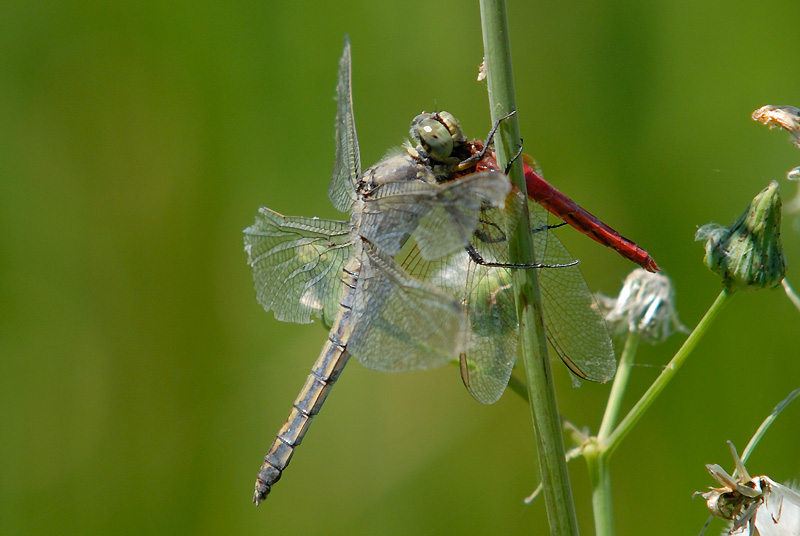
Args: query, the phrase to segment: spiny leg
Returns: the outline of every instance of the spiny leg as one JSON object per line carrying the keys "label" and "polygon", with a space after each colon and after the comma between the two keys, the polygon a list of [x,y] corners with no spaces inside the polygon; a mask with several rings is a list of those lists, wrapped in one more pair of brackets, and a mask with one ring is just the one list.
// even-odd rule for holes
{"label": "spiny leg", "polygon": [[[502,122],[515,114],[517,110],[514,110],[497,120],[492,127],[481,151],[464,160],[458,165],[457,170],[462,171],[471,167],[482,160],[491,145],[497,130]],[[521,153],[522,149],[521,146],[517,156]]]}
{"label": "spiny leg", "polygon": [[541,263],[527,264],[505,263],[501,263],[486,261],[471,244],[468,244],[465,249],[473,262],[482,266],[490,267],[516,269],[527,269],[550,268],[564,268],[577,265],[579,260],[572,261],[571,263],[559,264],[545,264]]}

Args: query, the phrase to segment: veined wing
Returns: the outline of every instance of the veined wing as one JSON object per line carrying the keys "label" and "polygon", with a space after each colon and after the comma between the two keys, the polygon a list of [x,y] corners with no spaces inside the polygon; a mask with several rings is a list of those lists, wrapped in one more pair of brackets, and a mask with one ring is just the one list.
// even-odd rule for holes
{"label": "veined wing", "polygon": [[[444,290],[462,302],[466,311],[469,330],[469,342],[465,351],[460,354],[462,380],[470,393],[479,403],[490,404],[496,402],[504,392],[516,360],[519,332],[510,269],[483,266],[473,262],[465,250],[435,261],[425,261],[417,248],[410,248],[402,263],[410,274]],[[471,242],[480,255],[488,262],[508,263],[508,242],[506,238],[506,211],[494,208],[486,208],[481,212],[480,221]]]}
{"label": "veined wing", "polygon": [[356,185],[361,171],[360,154],[353,112],[351,84],[351,56],[349,39],[345,36],[345,45],[339,64],[337,92],[337,109],[335,139],[336,148],[334,170],[328,194],[333,205],[342,212],[349,212],[352,205],[356,198]]}
{"label": "veined wing", "polygon": [[[578,266],[552,268],[540,268],[538,274],[548,340],[564,363],[580,378],[596,382],[604,382],[612,378],[616,370],[616,361],[612,342],[602,314]],[[512,362],[502,358],[504,349],[511,347],[511,338],[517,337],[518,326],[509,270],[476,266],[468,279],[468,312],[488,322],[487,315],[494,320],[496,335],[484,331],[478,335],[484,338],[483,345],[489,350],[482,352],[466,352],[466,367],[462,364],[462,376],[467,369],[464,381],[471,393],[480,401],[500,396],[511,371]],[[527,201],[536,261],[549,265],[567,264],[575,260],[548,227],[548,212],[535,202]],[[505,229],[507,212],[494,209],[481,212],[481,225],[476,232],[473,244],[484,259],[492,262],[509,263],[508,245],[505,241]],[[491,371],[490,378],[483,378],[484,371]],[[497,386],[499,390],[493,391],[491,386]]]}
{"label": "veined wing", "polygon": [[[519,330],[510,269],[479,266],[464,252],[433,262],[424,261],[418,251],[412,248],[401,263],[411,275],[426,281],[463,301],[471,334],[467,350],[461,356],[462,379],[471,395],[480,402],[488,404],[497,401],[504,391],[516,360]],[[616,366],[613,348],[605,323],[578,266],[556,268],[541,268],[539,275],[548,340],[565,363],[576,375],[587,380],[603,382],[613,377]],[[509,263],[506,212],[499,209],[484,209],[471,243],[487,262]],[[547,214],[538,204],[529,203],[534,245],[537,261],[549,264],[564,264],[574,261],[566,249],[547,227]]]}
{"label": "veined wing", "polygon": [[[510,270],[505,268],[493,268],[480,265],[470,260],[467,265],[465,304],[472,329],[472,342],[466,353],[461,356],[461,373],[463,382],[472,396],[481,403],[490,404],[498,400],[508,384],[517,356],[519,329],[515,298]],[[480,224],[474,236],[473,245],[484,260],[491,262],[506,263],[510,261],[508,253],[507,229],[511,226],[506,221],[507,212],[499,209],[488,209],[481,212]]]}
{"label": "veined wing", "polygon": [[499,173],[485,172],[472,174],[459,180],[441,184],[430,183],[418,180],[392,181],[377,187],[365,197],[365,208],[359,233],[390,255],[396,255],[412,233],[424,259],[440,258],[457,251],[468,244],[478,224],[479,214],[482,206],[502,207],[511,187],[507,178]]}
{"label": "veined wing", "polygon": [[255,223],[244,231],[245,249],[248,255],[248,263],[252,269],[258,301],[266,311],[273,310],[277,320],[300,323],[310,323],[312,312],[320,317],[327,326],[337,313],[342,288],[341,279],[343,266],[352,253],[352,242],[348,222],[311,218],[285,216],[263,207],[259,211]]}
{"label": "veined wing", "polygon": [[392,258],[370,243],[365,241],[361,268],[356,286],[351,315],[355,325],[346,350],[367,367],[378,371],[395,372],[435,368],[455,359],[468,343],[465,313],[459,301],[440,290],[409,276]]}
{"label": "veined wing", "polygon": [[[560,268],[542,268],[538,274],[544,311],[544,318],[549,341],[566,365],[580,378],[595,382],[605,382],[614,377],[616,369],[616,362],[613,345],[601,311],[580,270],[578,265]],[[574,260],[558,238],[550,231],[545,231],[548,220],[548,212],[535,202],[528,201],[532,229],[542,230],[533,234],[534,250],[544,264],[565,264]]]}
{"label": "veined wing", "polygon": [[411,277],[392,259],[411,233],[416,240],[415,246],[425,258],[442,258],[455,251],[463,252],[477,226],[482,207],[502,206],[510,189],[510,184],[505,176],[495,173],[478,173],[461,180],[439,185],[418,180],[386,182],[367,195],[359,233],[366,239],[351,317],[356,323],[347,350],[367,367],[382,371],[404,371],[434,368],[457,358],[470,345],[470,333],[461,300],[454,295]]}

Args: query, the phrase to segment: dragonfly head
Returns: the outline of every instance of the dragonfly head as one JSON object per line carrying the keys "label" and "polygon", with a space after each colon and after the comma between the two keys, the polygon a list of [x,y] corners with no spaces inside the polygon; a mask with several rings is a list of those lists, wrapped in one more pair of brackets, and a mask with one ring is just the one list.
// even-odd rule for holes
{"label": "dragonfly head", "polygon": [[465,142],[466,140],[455,117],[450,113],[443,111],[434,113],[423,113],[417,116],[412,122],[410,133],[411,138],[432,158],[439,161],[445,161],[451,157],[455,147]]}

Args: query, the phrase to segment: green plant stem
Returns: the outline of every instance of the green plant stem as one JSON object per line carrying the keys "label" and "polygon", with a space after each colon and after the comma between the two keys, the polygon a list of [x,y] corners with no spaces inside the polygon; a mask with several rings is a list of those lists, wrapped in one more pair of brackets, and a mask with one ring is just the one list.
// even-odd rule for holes
{"label": "green plant stem", "polygon": [[641,339],[637,332],[629,332],[619,363],[612,388],[600,428],[596,440],[584,445],[583,453],[588,466],[592,488],[592,501],[596,536],[613,536],[615,532],[612,495],[610,473],[608,465],[609,457],[605,448],[605,442],[615,426],[621,405],[630,375],[634,358]]}
{"label": "green plant stem", "polygon": [[792,401],[800,395],[800,388],[793,391],[781,402],[775,407],[771,413],[762,423],[749,441],[742,454],[741,459],[742,463],[745,464],[762,437],[780,414]]}
{"label": "green plant stem", "polygon": [[[561,536],[578,535],[577,520],[566,463],[564,444],[544,329],[537,270],[514,270],[513,277],[520,328],[520,345],[528,386],[528,395],[537,442],[539,466],[544,487],[545,502],[551,534]],[[509,34],[504,0],[481,0],[480,4],[491,115],[493,122],[516,109],[510,51]],[[510,248],[511,262],[533,264],[535,260],[531,238],[527,203],[518,201],[509,203],[510,220],[518,222],[515,230],[511,231]],[[499,166],[503,170],[520,145],[518,121],[515,115],[502,122],[495,138],[495,146]],[[511,167],[510,178],[525,197],[526,191],[521,162],[518,158]]]}
{"label": "green plant stem", "polygon": [[618,415],[630,375],[634,356],[635,356],[640,340],[640,335],[636,332],[631,331],[628,335],[616,372],[612,388],[600,428],[598,434],[598,441],[604,443],[616,424]]}
{"label": "green plant stem", "polygon": [[604,452],[604,456],[609,457],[620,443],[627,435],[666,386],[707,331],[714,320],[735,294],[724,288],[723,290],[673,358],[655,381],[601,447]]}
{"label": "green plant stem", "polygon": [[602,452],[595,447],[587,446],[584,450],[584,456],[588,466],[592,491],[592,502],[596,536],[614,536],[615,532],[610,475],[608,468],[608,457]]}

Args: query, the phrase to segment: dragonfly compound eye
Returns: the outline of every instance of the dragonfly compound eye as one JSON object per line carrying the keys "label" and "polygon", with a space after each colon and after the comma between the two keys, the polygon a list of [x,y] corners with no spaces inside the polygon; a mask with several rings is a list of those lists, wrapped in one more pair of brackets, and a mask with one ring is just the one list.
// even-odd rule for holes
{"label": "dragonfly compound eye", "polygon": [[457,119],[453,115],[446,111],[442,111],[437,114],[439,120],[447,129],[454,143],[461,141],[465,138],[464,137]]}
{"label": "dragonfly compound eye", "polygon": [[439,160],[444,160],[452,155],[454,144],[452,135],[448,127],[440,118],[439,114],[430,114],[426,113],[420,115],[413,121],[411,129],[411,135],[432,158]]}

